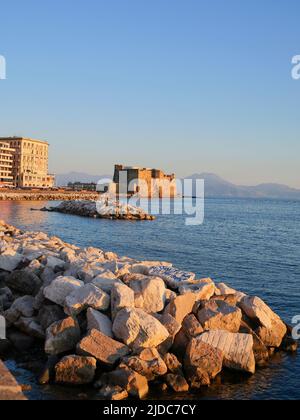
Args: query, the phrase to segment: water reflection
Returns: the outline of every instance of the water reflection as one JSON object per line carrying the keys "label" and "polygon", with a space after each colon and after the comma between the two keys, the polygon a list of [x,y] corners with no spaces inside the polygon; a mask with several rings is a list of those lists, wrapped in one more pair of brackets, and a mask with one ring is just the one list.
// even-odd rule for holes
{"label": "water reflection", "polygon": [[47,219],[47,215],[45,212],[37,211],[31,211],[31,209],[39,209],[43,207],[48,203],[44,202],[22,202],[4,201],[0,201],[0,218],[8,222],[13,220],[17,222],[16,225],[25,225],[29,228],[41,224],[45,223]]}

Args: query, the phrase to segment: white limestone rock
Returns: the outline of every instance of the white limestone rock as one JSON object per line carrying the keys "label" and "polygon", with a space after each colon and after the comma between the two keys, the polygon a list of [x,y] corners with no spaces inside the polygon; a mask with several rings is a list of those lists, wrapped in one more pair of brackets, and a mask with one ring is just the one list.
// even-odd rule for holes
{"label": "white limestone rock", "polygon": [[113,287],[111,293],[111,304],[112,318],[114,319],[118,312],[119,311],[124,308],[134,308],[135,304],[134,295],[134,291],[130,288],[124,284],[119,284],[115,283]]}
{"label": "white limestone rock", "polygon": [[99,331],[105,335],[111,338],[115,338],[114,337],[112,330],[112,322],[109,317],[100,312],[95,310],[91,308],[89,308],[87,312],[87,327],[88,331],[90,331],[94,329]]}
{"label": "white limestone rock", "polygon": [[116,338],[120,340],[127,345],[135,349],[142,348],[150,348],[159,346],[162,343],[169,337],[169,333],[165,327],[156,319],[142,310],[138,309],[126,308],[118,312],[113,324],[113,332]]}
{"label": "white limestone rock", "polygon": [[288,331],[286,326],[277,314],[274,313],[260,298],[256,297],[249,297],[247,296],[240,301],[239,305],[248,317],[255,321],[256,320],[260,323],[260,327],[256,331],[257,334],[262,340],[267,347],[273,347],[277,348],[281,346],[283,339]]}
{"label": "white limestone rock", "polygon": [[88,308],[92,308],[96,310],[100,310],[105,311],[109,308],[110,302],[110,296],[103,291],[92,284],[88,284],[80,288],[76,289],[70,294],[66,297],[65,302],[65,311],[68,315],[75,316],[79,314]]}
{"label": "white limestone rock", "polygon": [[53,280],[51,284],[44,289],[44,296],[49,300],[63,307],[66,297],[76,290],[81,289],[84,285],[84,283],[72,277],[68,277],[60,276]]}
{"label": "white limestone rock", "polygon": [[151,313],[155,313],[160,312],[164,309],[166,300],[166,287],[164,282],[161,278],[143,276],[143,278],[139,280],[134,280],[129,283],[129,287],[134,291],[134,295],[135,307],[142,309],[146,312]]}
{"label": "white limestone rock", "polygon": [[23,260],[23,256],[13,250],[7,249],[0,256],[0,269],[9,272],[11,272],[15,270]]}
{"label": "white limestone rock", "polygon": [[188,293],[192,293],[196,295],[196,301],[205,300],[209,300],[215,293],[215,286],[214,282],[210,279],[209,278],[207,279],[203,279],[199,281],[195,284],[186,284],[180,287],[179,286],[179,291],[180,295],[183,295]]}

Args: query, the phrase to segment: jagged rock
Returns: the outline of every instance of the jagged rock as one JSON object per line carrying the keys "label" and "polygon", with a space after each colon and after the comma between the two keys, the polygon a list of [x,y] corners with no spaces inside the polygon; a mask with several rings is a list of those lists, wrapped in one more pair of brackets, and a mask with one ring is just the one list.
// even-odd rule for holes
{"label": "jagged rock", "polygon": [[13,251],[8,250],[3,252],[0,256],[0,270],[11,272],[15,270],[23,260],[23,256]]}
{"label": "jagged rock", "polygon": [[130,288],[124,284],[115,284],[112,289],[111,292],[111,304],[112,318],[114,319],[117,314],[121,309],[128,308],[134,308],[134,291]]}
{"label": "jagged rock", "polygon": [[153,381],[156,377],[165,375],[167,372],[167,367],[156,348],[144,349],[134,356],[129,357],[123,360],[123,364],[124,363],[131,369],[146,377],[148,381]]}
{"label": "jagged rock", "polygon": [[198,319],[205,331],[206,330],[225,330],[233,333],[237,333],[240,329],[242,317],[242,313],[240,309],[229,305],[223,301],[210,301],[203,305],[203,308],[198,311],[197,316]]}
{"label": "jagged rock", "polygon": [[12,324],[16,322],[21,316],[28,317],[32,317],[34,313],[34,301],[35,303],[34,297],[30,296],[24,296],[15,300],[11,307],[4,314],[5,317],[8,323]]}
{"label": "jagged rock", "polygon": [[218,296],[230,295],[234,295],[238,292],[236,290],[231,288],[224,283],[219,283],[216,285],[216,289],[215,294]]}
{"label": "jagged rock", "polygon": [[260,325],[256,331],[255,331],[260,338],[267,347],[272,347],[279,348],[287,332],[287,328],[278,315],[273,312],[260,298],[256,297],[250,297],[246,296],[248,297],[243,298],[239,304],[242,309],[247,316],[254,321],[258,321]]}
{"label": "jagged rock", "polygon": [[11,273],[7,279],[7,286],[12,289],[20,293],[28,295],[36,295],[38,292],[42,285],[42,280],[33,273],[26,270],[18,270]]}
{"label": "jagged rock", "polygon": [[176,289],[183,285],[183,284],[192,282],[195,278],[195,274],[193,273],[181,271],[175,268],[166,266],[157,266],[155,267],[151,267],[148,272],[150,276],[158,277],[164,280],[168,287],[173,288],[171,289]]}
{"label": "jagged rock", "polygon": [[245,321],[242,321],[240,330],[238,331],[241,333],[247,334],[251,334],[253,338],[254,345],[253,346],[253,350],[255,358],[256,364],[258,366],[265,366],[269,358],[269,354],[268,349],[260,338],[251,328]]}
{"label": "jagged rock", "polygon": [[39,323],[38,322],[37,318],[28,318],[22,317],[14,324],[16,328],[17,328],[22,332],[32,337],[43,340],[45,337],[45,333],[43,329]]}
{"label": "jagged rock", "polygon": [[39,311],[38,316],[38,320],[44,330],[46,330],[54,323],[60,321],[66,317],[64,312],[60,306],[53,304],[55,305],[46,305],[42,307]]}
{"label": "jagged rock", "polygon": [[182,327],[176,336],[174,340],[173,350],[176,355],[182,359],[186,353],[186,349],[192,338],[194,338],[198,336],[204,332],[203,328],[199,322],[194,314],[190,314],[183,319]]}
{"label": "jagged rock", "polygon": [[168,385],[174,392],[179,393],[188,392],[189,390],[189,386],[186,380],[183,376],[174,374],[168,374],[165,376],[165,380]]}
{"label": "jagged rock", "polygon": [[113,365],[123,357],[129,354],[130,350],[127,346],[106,336],[99,331],[93,329],[89,334],[80,341],[77,346],[77,353],[81,355],[94,357],[102,363],[110,366]]}
{"label": "jagged rock", "polygon": [[248,373],[254,374],[256,366],[253,348],[253,339],[252,335],[246,334],[235,334],[225,331],[216,330],[214,331],[210,331],[203,334],[199,337],[199,340],[216,348],[223,352],[224,356],[224,366],[230,369],[247,372]]}
{"label": "jagged rock", "polygon": [[104,400],[120,401],[128,398],[128,392],[119,386],[113,386],[108,385],[104,386],[100,389],[99,394],[100,397],[106,399]]}
{"label": "jagged rock", "polygon": [[68,315],[75,316],[90,307],[93,309],[106,311],[109,307],[110,303],[110,299],[109,295],[98,288],[92,284],[88,284],[80,288],[76,289],[70,294],[66,297],[65,302],[65,311]]}
{"label": "jagged rock", "polygon": [[99,331],[108,337],[109,337],[113,338],[112,325],[112,323],[109,317],[96,310],[89,308],[87,312],[87,321],[88,325],[87,327],[89,332],[90,330],[95,329]]}
{"label": "jagged rock", "polygon": [[167,353],[164,357],[164,361],[166,365],[169,372],[174,374],[183,376],[183,372],[182,365],[175,355],[171,353]]}
{"label": "jagged rock", "polygon": [[126,390],[131,397],[136,398],[143,399],[148,395],[149,389],[148,382],[145,376],[143,376],[129,368],[125,365],[122,365],[114,371],[110,373],[105,375],[105,379],[106,385],[115,386],[120,386],[121,388]]}
{"label": "jagged rock", "polygon": [[119,311],[113,324],[113,332],[117,338],[126,344],[134,348],[147,348],[156,347],[165,341],[170,336],[167,330],[157,319],[140,309],[136,309],[126,308]]}
{"label": "jagged rock", "polygon": [[181,325],[183,321],[186,316],[192,313],[196,298],[195,294],[191,293],[188,293],[181,296],[177,296],[174,300],[173,299],[165,309],[164,313],[167,313],[173,316],[180,325]]}
{"label": "jagged rock", "polygon": [[50,355],[56,355],[61,354],[65,352],[73,350],[80,339],[80,329],[77,321],[71,317],[69,317],[61,321],[56,322],[49,327],[46,332],[45,352]]}
{"label": "jagged rock", "polygon": [[56,273],[51,269],[47,267],[45,267],[40,277],[43,282],[43,286],[46,287],[50,285],[54,279],[58,277],[57,273]]}
{"label": "jagged rock", "polygon": [[48,256],[47,258],[47,262],[46,267],[54,271],[55,272],[59,271],[63,271],[65,267],[65,262],[62,260],[53,256]]}
{"label": "jagged rock", "polygon": [[169,333],[169,337],[161,344],[157,347],[159,351],[162,355],[167,353],[173,345],[176,334],[178,333],[181,327],[173,316],[167,313],[165,314],[153,314],[154,317],[166,328]]}
{"label": "jagged rock", "polygon": [[49,300],[63,307],[66,297],[76,290],[77,290],[84,286],[84,283],[72,277],[66,277],[60,276],[53,280],[51,284],[44,289],[44,296]]}
{"label": "jagged rock", "polygon": [[92,357],[86,357],[71,355],[63,358],[55,367],[55,379],[56,383],[68,384],[73,385],[81,385],[88,384],[93,382],[96,370],[97,365],[96,360]]}
{"label": "jagged rock", "polygon": [[166,297],[165,298],[166,289],[164,281],[160,278],[144,276],[141,280],[134,280],[130,281],[129,286],[134,292],[134,297],[135,307],[142,309],[146,312],[151,313],[156,313],[160,312],[164,309],[165,305]]}
{"label": "jagged rock", "polygon": [[203,300],[209,300],[215,293],[215,286],[214,282],[210,279],[209,278],[207,279],[203,279],[198,282],[195,284],[187,284],[180,287],[179,288],[179,292],[182,296],[188,293],[192,293],[195,294],[195,299],[196,301]]}
{"label": "jagged rock", "polygon": [[[238,294],[234,294],[232,295],[216,295],[211,298],[210,301],[222,301],[226,303],[230,306],[236,307],[240,301],[239,295]],[[200,306],[204,305],[203,304],[201,301]]]}
{"label": "jagged rock", "polygon": [[105,292],[109,294],[111,294],[111,291],[115,284],[122,284],[122,282],[118,279],[117,279],[113,273],[110,274],[114,277],[113,278],[105,277],[102,275],[98,276],[94,279],[92,280],[92,284],[99,288]]}
{"label": "jagged rock", "polygon": [[185,371],[193,388],[199,388],[202,386],[208,386],[215,377],[222,371],[223,363],[223,352],[219,349],[205,343],[201,340],[201,336],[192,339],[187,347],[184,362]]}

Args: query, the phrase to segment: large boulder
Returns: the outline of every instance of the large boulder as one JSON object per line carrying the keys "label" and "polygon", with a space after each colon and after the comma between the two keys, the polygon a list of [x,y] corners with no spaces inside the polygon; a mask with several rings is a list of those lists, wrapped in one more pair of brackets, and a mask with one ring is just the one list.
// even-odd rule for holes
{"label": "large boulder", "polygon": [[99,276],[92,280],[92,284],[99,288],[105,292],[109,294],[111,294],[111,291],[115,284],[122,284],[122,283],[119,279],[118,280],[112,272],[110,278],[108,274],[105,278],[103,274]]}
{"label": "large boulder", "polygon": [[49,327],[46,332],[45,352],[50,355],[58,355],[74,349],[79,341],[81,335],[79,326],[77,321],[73,317],[69,317],[61,321],[56,322]]}
{"label": "large boulder", "polygon": [[183,321],[182,326],[180,330],[175,337],[174,341],[173,350],[176,355],[181,359],[183,359],[185,355],[187,347],[192,339],[198,336],[204,332],[203,328],[199,322],[194,314],[189,314],[191,315],[187,315]]}
{"label": "large boulder", "polygon": [[113,331],[116,337],[127,345],[128,345],[134,348],[149,348],[156,347],[165,341],[169,337],[169,333],[165,327],[156,319],[142,310],[138,309],[126,308],[118,312],[113,324]]}
{"label": "large boulder", "polygon": [[246,334],[251,334],[253,338],[254,343],[253,348],[256,364],[258,366],[265,366],[269,358],[269,351],[268,349],[260,338],[251,328],[245,321],[242,321],[240,331],[238,332]]}
{"label": "large boulder", "polygon": [[108,294],[103,291],[92,284],[88,284],[83,287],[76,289],[69,295],[65,298],[65,311],[68,315],[75,316],[88,308],[92,308],[96,310],[100,310],[105,311],[109,308],[110,302],[110,298]]}
{"label": "large boulder", "polygon": [[54,323],[60,321],[65,318],[66,318],[66,316],[62,308],[58,305],[52,304],[54,305],[43,305],[39,311],[38,314],[38,320],[42,327],[46,330]]}
{"label": "large boulder", "polygon": [[12,324],[16,322],[21,316],[28,317],[32,317],[34,313],[34,304],[35,300],[34,297],[30,296],[24,296],[15,300],[11,307],[6,311],[5,310],[4,316],[8,324]]}
{"label": "large boulder", "polygon": [[128,395],[134,398],[142,399],[146,397],[149,391],[148,381],[145,376],[141,375],[123,364],[121,364],[117,369],[112,372],[105,374],[104,378],[101,380],[101,384],[105,383],[106,385],[111,386],[118,386],[127,391]]}
{"label": "large boulder", "polygon": [[224,283],[218,283],[216,286],[215,294],[218,296],[230,295],[234,295],[238,292],[234,289],[233,289]]}
{"label": "large boulder", "polygon": [[7,286],[11,289],[16,291],[22,294],[31,295],[36,295],[41,287],[42,285],[42,280],[37,276],[33,273],[25,269],[23,270],[18,270],[13,272],[8,276],[7,281]]}
{"label": "large boulder", "polygon": [[153,314],[154,317],[166,328],[169,333],[169,337],[161,344],[158,347],[158,351],[163,355],[167,353],[171,348],[174,342],[175,337],[176,335],[179,331],[181,327],[181,326],[172,315],[171,315],[167,313],[165,314]]}
{"label": "large boulder", "polygon": [[56,257],[52,256],[47,256],[47,262],[46,267],[50,268],[51,269],[55,272],[60,271],[64,271],[65,267],[65,262],[62,260]]}
{"label": "large boulder", "polygon": [[66,297],[76,290],[81,289],[84,285],[84,283],[72,277],[68,277],[60,276],[53,280],[51,284],[44,289],[44,296],[49,300],[63,307],[65,302]]}
{"label": "large boulder", "polygon": [[181,393],[188,392],[189,390],[189,385],[185,378],[181,375],[175,374],[169,373],[171,374],[167,374],[164,379],[169,387],[170,388],[175,392],[177,393]]}
{"label": "large boulder", "polygon": [[277,314],[274,313],[260,298],[256,297],[252,297],[246,296],[241,301],[239,305],[247,316],[253,321],[259,323],[256,333],[267,347],[273,347],[277,348],[281,346],[283,339],[287,333],[287,328],[286,326]]}
{"label": "large boulder", "polygon": [[253,374],[255,373],[256,367],[255,358],[253,350],[253,337],[249,334],[236,334],[221,330],[213,330],[200,335],[199,340],[223,352],[224,356],[224,366],[230,369],[241,371]]}
{"label": "large boulder", "polygon": [[183,321],[186,316],[192,313],[196,298],[195,294],[191,293],[186,293],[186,294],[179,296],[172,300],[169,304],[165,309],[164,313],[166,314],[167,313],[173,316],[180,325],[181,325]]}
{"label": "large boulder", "polygon": [[156,266],[150,268],[148,272],[150,276],[158,277],[164,280],[168,287],[173,289],[177,289],[184,284],[191,283],[195,278],[195,274],[190,272],[185,272],[172,267],[164,266]]}
{"label": "large boulder", "polygon": [[116,283],[112,288],[111,293],[111,304],[112,318],[114,319],[117,314],[121,309],[128,308],[134,308],[135,303],[134,298],[134,291],[130,288],[124,284],[120,284]]}
{"label": "large boulder", "polygon": [[206,279],[198,280],[196,284],[188,284],[184,285],[179,288],[179,294],[184,295],[188,293],[193,293],[196,297],[195,301],[205,300],[209,300],[215,293],[215,285],[213,281],[209,278]]}
{"label": "large boulder", "polygon": [[83,385],[88,384],[93,382],[95,375],[97,364],[96,359],[90,357],[86,357],[71,355],[63,358],[55,367],[55,379],[56,383],[59,383],[71,385]]}
{"label": "large boulder", "polygon": [[7,250],[0,255],[0,270],[11,272],[15,270],[16,270],[19,265],[23,260],[23,255],[19,254],[12,250]]}
{"label": "large boulder", "polygon": [[87,356],[91,356],[99,360],[103,364],[110,366],[114,365],[117,362],[123,357],[127,356],[130,352],[130,349],[125,345],[106,336],[99,331],[94,329],[89,332],[87,336],[83,338],[77,346],[77,353],[81,355]]}
{"label": "large boulder", "polygon": [[91,308],[89,308],[87,312],[87,325],[88,331],[95,329],[99,331],[108,337],[114,338],[113,337],[112,326],[112,322],[109,317],[103,314],[102,313]]}
{"label": "large boulder", "polygon": [[242,314],[241,309],[228,305],[225,301],[210,301],[203,305],[201,309],[197,312],[197,317],[202,326],[205,330],[225,330],[233,333],[237,333],[240,329],[242,318]]}
{"label": "large boulder", "polygon": [[15,327],[29,336],[35,338],[39,339],[44,340],[45,336],[45,334],[44,330],[39,323],[37,319],[37,318],[32,317],[32,318],[21,317],[17,322],[14,323]]}
{"label": "large boulder", "polygon": [[222,371],[223,363],[223,352],[219,349],[205,343],[201,340],[201,336],[192,339],[187,347],[184,362],[185,371],[190,382],[193,388],[199,388],[202,386],[208,386],[215,377]]}
{"label": "large boulder", "polygon": [[171,353],[167,353],[164,357],[164,361],[167,367],[167,370],[171,373],[183,376],[183,368],[182,364],[175,355]]}
{"label": "large boulder", "polygon": [[166,297],[166,289],[164,281],[160,278],[143,276],[145,277],[139,280],[134,280],[129,283],[129,287],[134,290],[134,295],[135,307],[142,309],[146,312],[151,313],[155,313],[160,312],[164,309],[165,305]]}
{"label": "large boulder", "polygon": [[136,355],[123,359],[123,363],[124,363],[131,369],[146,377],[148,381],[152,381],[157,377],[162,376],[166,374],[168,369],[164,361],[161,357],[157,349],[153,348],[148,348],[141,351]]}

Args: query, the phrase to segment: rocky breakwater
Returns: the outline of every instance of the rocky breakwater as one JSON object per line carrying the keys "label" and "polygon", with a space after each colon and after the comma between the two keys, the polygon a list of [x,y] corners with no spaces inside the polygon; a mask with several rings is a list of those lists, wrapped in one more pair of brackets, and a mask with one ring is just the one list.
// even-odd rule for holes
{"label": "rocky breakwater", "polygon": [[0,221],[0,314],[5,317],[7,325],[7,340],[1,340],[1,353],[17,351],[19,355],[28,351],[27,359],[38,347],[42,349],[45,365],[39,377],[40,384],[55,383],[75,386],[86,385],[96,388],[100,398],[116,400],[129,397],[146,398],[151,386],[162,391],[169,390],[175,393],[186,392],[208,386],[225,370],[253,375],[257,368],[268,363],[275,351],[296,351],[297,343],[292,339],[289,327],[258,297],[248,296],[223,284],[216,284],[210,278],[200,279],[192,273],[180,271],[168,263],[149,261],[139,261],[94,248],[82,249],[64,242],[56,237],[48,237],[45,233],[23,232]]}
{"label": "rocky breakwater", "polygon": [[0,201],[58,201],[81,200],[96,200],[99,198],[99,194],[94,192],[89,192],[81,191],[83,192],[65,191],[38,191],[16,190],[11,191],[0,191]]}
{"label": "rocky breakwater", "polygon": [[104,200],[94,201],[75,200],[62,202],[57,206],[41,209],[44,211],[56,212],[66,214],[76,215],[86,217],[104,219],[133,220],[153,220],[156,218],[148,214],[143,210],[141,208],[114,201],[110,201],[103,199]]}

